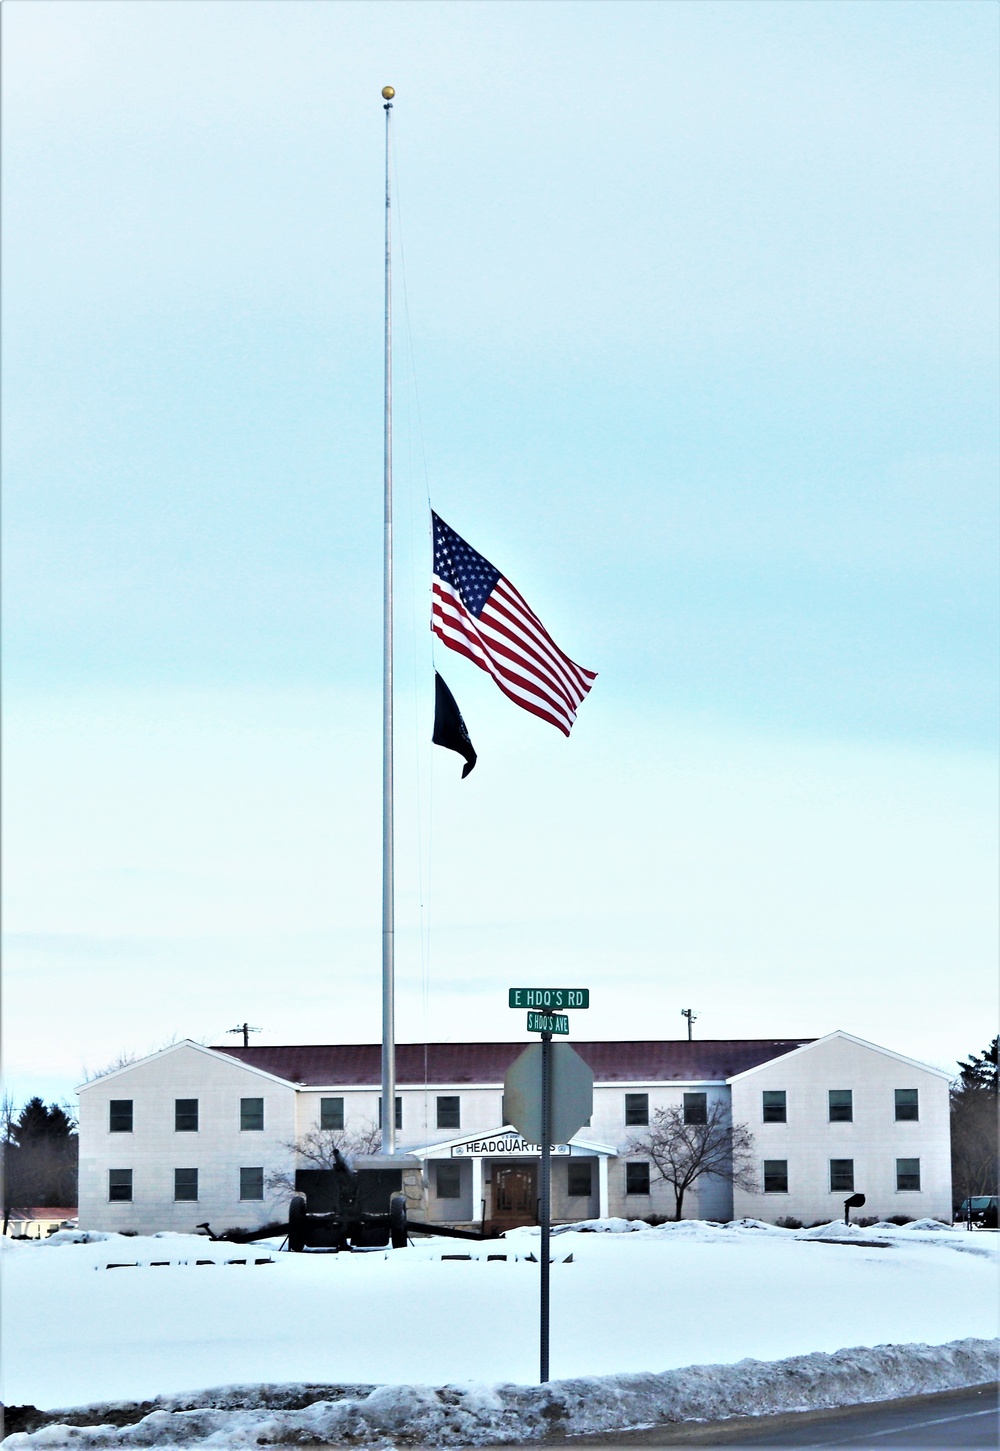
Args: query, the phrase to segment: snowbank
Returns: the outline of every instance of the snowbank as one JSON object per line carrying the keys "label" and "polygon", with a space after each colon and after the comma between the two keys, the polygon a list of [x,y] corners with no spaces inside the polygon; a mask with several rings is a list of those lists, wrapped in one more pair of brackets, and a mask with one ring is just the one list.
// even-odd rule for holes
{"label": "snowbank", "polygon": [[502,1385],[339,1387],[332,1386],[232,1387],[191,1397],[161,1398],[151,1411],[136,1406],[134,1425],[97,1424],[103,1411],[120,1421],[129,1415],[126,1407],[90,1407],[87,1426],[56,1422],[30,1433],[13,1433],[5,1443],[7,1451],[46,1447],[127,1448],[199,1444],[224,1449],[316,1440],[366,1445],[390,1439],[396,1445],[449,1446],[541,1441],[555,1432],[560,1436],[618,1432],[643,1426],[841,1406],[986,1383],[996,1378],[998,1342],[966,1338],[944,1346],[886,1345],[807,1355],[769,1363],[746,1359],[734,1365],[693,1366],[664,1373],[570,1379],[539,1386]]}
{"label": "snowbank", "polygon": [[[289,1254],[274,1244],[238,1245],[179,1234],[15,1246],[4,1258],[2,1399],[8,1404],[51,1408],[119,1400],[132,1403],[232,1384],[413,1385],[533,1384],[537,1371],[538,1233],[521,1231],[500,1242],[435,1241],[363,1254]],[[692,1365],[779,1361],[854,1347],[918,1342],[933,1345],[997,1335],[997,1234],[886,1227],[871,1246],[871,1229],[818,1241],[772,1226],[684,1221],[633,1232],[566,1232],[553,1244],[551,1366],[558,1380],[672,1372]]]}
{"label": "snowbank", "polygon": [[[617,1217],[598,1218],[557,1226],[552,1233],[561,1234],[573,1231],[593,1233],[630,1233],[650,1230],[651,1226],[642,1220],[633,1220]],[[527,1233],[540,1234],[538,1227],[528,1227]],[[506,1237],[523,1232],[522,1230],[508,1231]]]}
{"label": "snowbank", "polygon": [[876,1234],[874,1227],[863,1229],[854,1224],[849,1224],[842,1221],[834,1221],[829,1223],[798,1231],[793,1232],[796,1239],[804,1241],[817,1240],[826,1240],[851,1241],[856,1243],[873,1242],[889,1242],[880,1234]]}

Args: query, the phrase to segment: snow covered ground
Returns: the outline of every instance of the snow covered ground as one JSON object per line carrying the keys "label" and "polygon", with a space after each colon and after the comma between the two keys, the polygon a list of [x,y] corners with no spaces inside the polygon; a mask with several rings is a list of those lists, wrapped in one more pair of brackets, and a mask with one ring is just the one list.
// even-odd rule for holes
{"label": "snow covered ground", "polygon": [[[63,1408],[100,1401],[136,1400],[218,1386],[302,1382],[345,1385],[534,1382],[537,1378],[538,1266],[525,1256],[538,1248],[538,1230],[521,1230],[480,1246],[427,1240],[401,1251],[338,1255],[282,1253],[274,1245],[236,1246],[178,1234],[136,1239],[114,1235],[83,1244],[64,1234],[37,1245],[5,1245],[3,1403]],[[552,1276],[552,1376],[559,1379],[732,1363],[749,1356],[764,1362],[850,1347],[923,1342],[930,1345],[998,1334],[998,1235],[919,1226],[787,1231],[749,1221],[725,1227],[692,1221],[652,1228],[608,1221],[557,1235]]]}

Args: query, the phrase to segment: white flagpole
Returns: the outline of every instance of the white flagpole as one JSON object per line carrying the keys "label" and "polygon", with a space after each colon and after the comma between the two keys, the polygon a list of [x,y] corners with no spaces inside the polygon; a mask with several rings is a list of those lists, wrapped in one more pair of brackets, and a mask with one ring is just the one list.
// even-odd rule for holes
{"label": "white flagpole", "polygon": [[395,1153],[394,941],[393,742],[393,565],[392,542],[392,424],[391,235],[390,147],[393,88],[387,85],[382,91],[386,121],[385,142],[385,302],[384,325],[384,595],[383,672],[383,822],[382,845],[382,952],[381,1145],[383,1154]]}

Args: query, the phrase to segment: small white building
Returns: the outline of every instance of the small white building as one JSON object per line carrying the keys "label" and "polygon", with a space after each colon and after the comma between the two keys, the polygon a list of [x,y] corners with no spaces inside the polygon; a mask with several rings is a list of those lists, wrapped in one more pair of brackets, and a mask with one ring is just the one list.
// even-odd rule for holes
{"label": "small white building", "polygon": [[44,1239],[63,1228],[76,1226],[77,1221],[77,1207],[31,1207],[10,1209],[5,1232],[8,1238],[23,1239]]}
{"label": "small white building", "polygon": [[[818,1040],[743,1040],[574,1043],[595,1077],[593,1118],[569,1143],[553,1146],[553,1219],[562,1222],[612,1214],[637,1218],[673,1215],[673,1190],[659,1179],[640,1142],[658,1109],[676,1106],[695,1124],[718,1102],[754,1135],[754,1189],[735,1189],[723,1179],[705,1176],[685,1196],[684,1215],[722,1220],[745,1215],[771,1221],[792,1216],[807,1224],[838,1217],[850,1192],[866,1193],[865,1214],[952,1217],[947,1074],[838,1031]],[[375,1133],[380,1122],[380,1045],[205,1047],[186,1040],[80,1087],[80,1227],[139,1231],[250,1228],[284,1218],[295,1173],[312,1167],[299,1148],[308,1134],[344,1135],[349,1145]],[[413,1216],[441,1223],[505,1227],[536,1222],[539,1150],[501,1120],[502,1078],[524,1043],[398,1044],[396,1118],[398,1148],[422,1166],[421,1201]]]}

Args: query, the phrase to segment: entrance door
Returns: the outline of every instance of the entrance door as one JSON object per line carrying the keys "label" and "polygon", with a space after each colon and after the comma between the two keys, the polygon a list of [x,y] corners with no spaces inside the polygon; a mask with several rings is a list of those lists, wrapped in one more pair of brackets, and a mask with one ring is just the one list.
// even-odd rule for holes
{"label": "entrance door", "polygon": [[537,1166],[531,1162],[514,1164],[498,1164],[493,1166],[493,1223],[497,1229],[505,1229],[523,1225],[537,1224]]}

